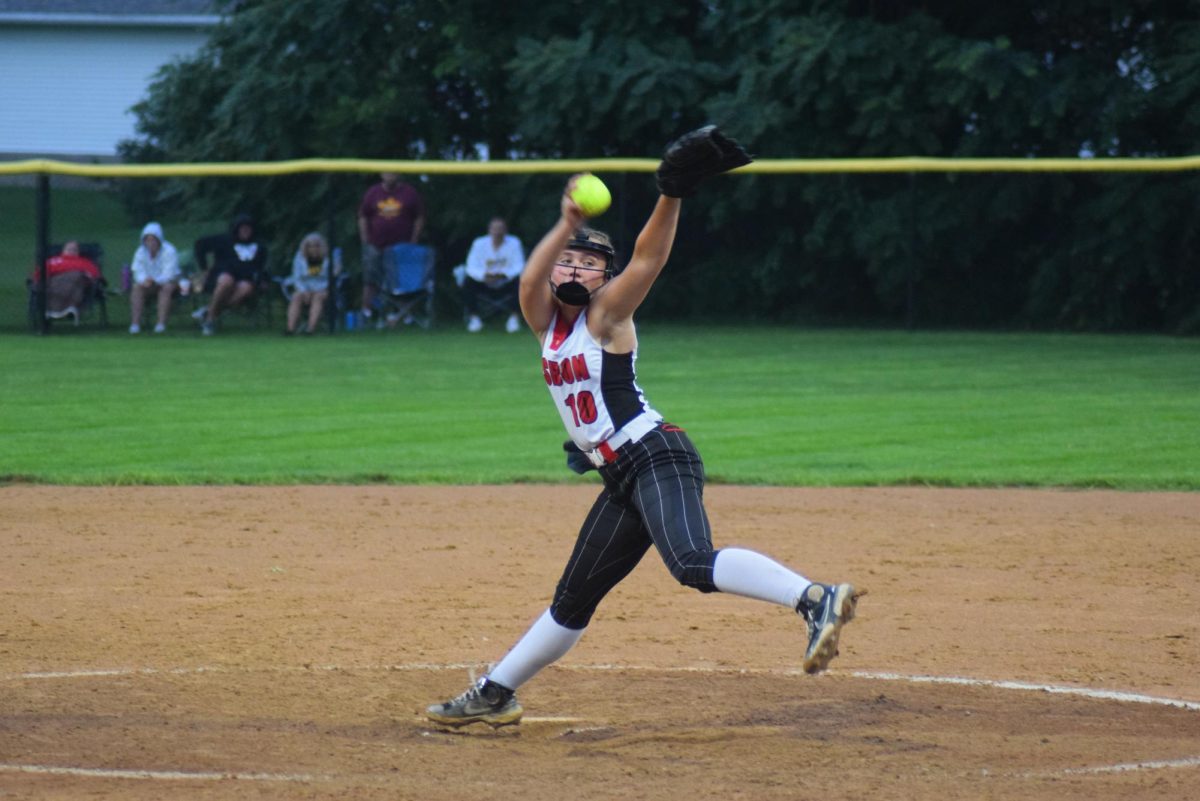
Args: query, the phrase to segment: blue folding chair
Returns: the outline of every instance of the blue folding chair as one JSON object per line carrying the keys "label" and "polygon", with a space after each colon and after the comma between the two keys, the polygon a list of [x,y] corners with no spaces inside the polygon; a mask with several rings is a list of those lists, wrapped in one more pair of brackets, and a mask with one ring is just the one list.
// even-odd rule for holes
{"label": "blue folding chair", "polygon": [[434,323],[435,257],[433,249],[427,246],[405,243],[386,247],[383,252],[384,281],[380,297],[380,310],[387,325],[394,327],[400,324],[415,324],[428,330]]}

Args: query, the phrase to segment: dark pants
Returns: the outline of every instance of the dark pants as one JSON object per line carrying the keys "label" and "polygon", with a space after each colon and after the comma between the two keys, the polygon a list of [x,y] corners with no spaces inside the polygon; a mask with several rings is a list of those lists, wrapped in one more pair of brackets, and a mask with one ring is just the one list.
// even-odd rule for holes
{"label": "dark pants", "polygon": [[468,314],[483,317],[495,311],[500,311],[508,314],[515,313],[518,307],[519,279],[513,279],[498,286],[490,287],[486,284],[465,276],[462,288],[463,302]]}
{"label": "dark pants", "polygon": [[93,288],[94,281],[89,274],[77,271],[71,271],[50,276],[48,280],[47,311],[52,312],[60,312],[70,307],[75,307],[80,311]]}
{"label": "dark pants", "polygon": [[704,592],[714,592],[713,569],[715,559],[709,522],[702,503],[704,472],[701,458],[682,429],[663,423],[639,441],[620,448],[617,461],[600,469],[605,485],[584,522],[572,554],[560,580],[550,609],[553,619],[565,628],[584,629],[602,598],[633,569],[653,544],[672,575],[682,584]]}

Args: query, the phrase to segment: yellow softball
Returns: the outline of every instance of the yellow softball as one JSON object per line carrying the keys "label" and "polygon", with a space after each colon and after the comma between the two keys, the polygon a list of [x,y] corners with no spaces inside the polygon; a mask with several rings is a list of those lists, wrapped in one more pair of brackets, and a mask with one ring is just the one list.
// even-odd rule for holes
{"label": "yellow softball", "polygon": [[611,194],[605,184],[597,177],[589,173],[585,173],[577,178],[570,196],[586,217],[594,217],[600,215],[609,208],[611,201]]}

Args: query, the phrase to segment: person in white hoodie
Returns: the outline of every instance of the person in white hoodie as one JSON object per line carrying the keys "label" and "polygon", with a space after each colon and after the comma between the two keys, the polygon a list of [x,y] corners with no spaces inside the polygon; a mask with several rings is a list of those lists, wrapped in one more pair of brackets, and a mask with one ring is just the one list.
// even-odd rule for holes
{"label": "person in white hoodie", "polygon": [[165,239],[161,225],[156,222],[148,222],[141,232],[141,243],[135,253],[131,267],[132,281],[130,292],[131,318],[130,334],[140,333],[142,315],[147,293],[157,293],[157,320],[154,333],[165,333],[173,296],[179,286],[180,272],[176,248]]}

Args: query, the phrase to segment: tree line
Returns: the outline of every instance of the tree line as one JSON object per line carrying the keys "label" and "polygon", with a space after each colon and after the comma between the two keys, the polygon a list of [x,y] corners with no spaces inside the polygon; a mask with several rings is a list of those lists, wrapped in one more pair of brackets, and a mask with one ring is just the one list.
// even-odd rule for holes
{"label": "tree line", "polygon": [[[1194,0],[1051,0],[984,5],[938,0],[709,0],[705,2],[474,0],[242,0],[221,4],[226,16],[201,53],[163,68],[136,109],[139,135],[121,146],[125,159],[137,162],[257,161],[315,157],[423,159],[654,157],[669,139],[695,126],[715,121],[761,158],[1180,156],[1200,152],[1200,20]],[[680,319],[720,318],[856,324],[1194,332],[1200,329],[1200,180],[1196,173],[1098,174],[745,175],[717,178],[686,208],[671,266],[671,290],[652,293],[645,313]],[[304,175],[249,179],[199,179],[127,184],[128,203],[142,215],[182,207],[210,217],[248,209],[282,242],[324,223],[354,252],[353,208],[373,176]],[[428,240],[440,251],[439,269],[450,270],[494,213],[504,215],[529,246],[552,221],[563,176],[428,176],[419,184],[429,204]],[[603,175],[615,192],[614,208],[599,221],[628,249],[655,195],[650,175]]]}

